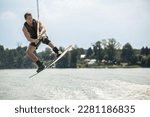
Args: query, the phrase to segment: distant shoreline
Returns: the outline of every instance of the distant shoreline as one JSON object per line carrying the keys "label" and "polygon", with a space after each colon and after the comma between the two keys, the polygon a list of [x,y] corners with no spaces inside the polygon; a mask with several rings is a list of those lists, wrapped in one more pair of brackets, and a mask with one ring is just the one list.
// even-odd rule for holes
{"label": "distant shoreline", "polygon": [[[144,68],[142,69],[146,68],[150,68],[148,67],[134,66],[123,66],[125,67],[117,66],[94,66],[92,67],[84,67],[70,68],[47,68],[50,69],[107,69],[105,68],[110,69],[114,69],[119,68],[123,69],[130,68],[128,69],[137,68]],[[38,68],[8,68],[4,69],[0,69],[1,70],[11,70],[15,69],[22,70],[24,69],[29,70],[35,70]]]}

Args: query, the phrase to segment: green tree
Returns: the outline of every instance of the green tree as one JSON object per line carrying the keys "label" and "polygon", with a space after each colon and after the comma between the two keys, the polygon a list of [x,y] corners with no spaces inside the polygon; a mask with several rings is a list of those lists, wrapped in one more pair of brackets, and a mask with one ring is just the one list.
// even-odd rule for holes
{"label": "green tree", "polygon": [[35,68],[35,66],[33,62],[32,63],[31,59],[28,58],[30,57],[24,56],[23,59],[23,63],[22,64],[23,68]]}
{"label": "green tree", "polygon": [[99,41],[97,41],[93,46],[93,48],[94,56],[97,62],[100,62],[103,58],[103,50],[101,46],[101,42]]}
{"label": "green tree", "polygon": [[134,51],[132,47],[129,43],[126,43],[123,47],[121,55],[122,60],[128,63],[129,64],[135,64],[137,60],[137,58],[135,56]]}
{"label": "green tree", "polygon": [[116,40],[112,38],[113,39],[104,40],[106,39],[102,40],[102,44],[104,48],[105,58],[105,59],[113,61],[116,59],[116,50],[120,48],[120,43],[116,41]]}
{"label": "green tree", "polygon": [[146,66],[149,67],[150,67],[150,55],[147,56]]}
{"label": "green tree", "polygon": [[149,52],[149,50],[147,46],[146,45],[145,51],[145,55],[148,56]]}
{"label": "green tree", "polygon": [[149,56],[148,55],[150,54],[150,50],[146,45],[146,48],[142,47],[141,50],[140,54],[143,55]]}
{"label": "green tree", "polygon": [[13,54],[14,54],[14,67],[17,68],[24,68],[23,63],[23,59],[25,55],[25,52],[27,47],[24,47],[18,46],[15,50]]}
{"label": "green tree", "polygon": [[145,55],[145,49],[146,48],[142,47],[140,53],[141,55]]}
{"label": "green tree", "polygon": [[47,48],[45,48],[45,50],[41,52],[37,53],[37,54],[42,61],[49,61],[54,60],[55,56],[56,55],[52,53],[51,49]]}
{"label": "green tree", "polygon": [[74,68],[78,67],[77,66],[76,67],[78,58],[78,53],[77,49],[75,49],[73,48],[70,54],[70,58],[69,63],[70,63],[69,67]]}
{"label": "green tree", "polygon": [[87,58],[91,58],[93,54],[93,51],[91,47],[87,49],[86,56]]}
{"label": "green tree", "polygon": [[5,66],[7,67],[4,67],[10,69],[14,68],[14,60],[15,56],[14,52],[15,54],[15,49],[10,49],[12,50],[6,49],[5,52],[6,58],[6,62]]}
{"label": "green tree", "polygon": [[6,68],[5,67],[5,61],[6,63],[5,52],[4,47],[1,45],[0,46],[0,69]]}

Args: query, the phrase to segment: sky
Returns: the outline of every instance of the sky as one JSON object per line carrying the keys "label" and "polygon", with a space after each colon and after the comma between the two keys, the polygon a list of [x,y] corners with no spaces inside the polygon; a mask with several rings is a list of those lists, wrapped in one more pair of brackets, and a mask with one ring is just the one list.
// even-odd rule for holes
{"label": "sky", "polygon": [[[128,42],[135,48],[141,48],[146,46],[150,47],[150,0],[39,0],[39,7],[40,21],[43,23],[47,30],[47,34],[54,45],[64,47],[71,44],[80,47],[87,49],[92,46],[92,44],[103,39],[115,38],[122,46]],[[29,11],[33,16],[36,20],[37,16],[37,7],[36,0],[0,0],[0,45],[2,45],[6,48],[15,48],[19,45],[24,46],[28,46],[29,43],[22,33],[22,28],[25,21],[24,18],[24,14]],[[43,45],[40,48],[40,50],[44,49],[47,46]]]}

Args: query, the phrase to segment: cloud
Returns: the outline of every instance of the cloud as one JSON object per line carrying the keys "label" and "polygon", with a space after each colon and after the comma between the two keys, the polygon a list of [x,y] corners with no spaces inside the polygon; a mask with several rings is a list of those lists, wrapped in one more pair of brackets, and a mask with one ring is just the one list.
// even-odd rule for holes
{"label": "cloud", "polygon": [[10,11],[6,11],[0,14],[0,20],[11,20],[9,21],[13,20],[16,20],[17,19],[17,15],[14,13]]}
{"label": "cloud", "polygon": [[39,1],[40,3],[40,16],[42,20],[51,25],[55,24],[54,25],[58,24],[64,26],[64,25],[68,26],[68,24],[71,26],[79,26],[94,25],[101,26],[110,25],[117,26],[126,24],[124,23],[128,23],[130,24],[137,21],[141,22],[141,19],[147,22],[147,21],[149,17],[148,13],[149,14],[148,10],[146,10],[145,6],[145,2],[144,2],[140,0],[129,0],[131,1],[125,0],[120,1],[118,0],[53,0],[49,1],[45,0]]}
{"label": "cloud", "polygon": [[41,1],[40,0],[40,5],[41,17],[43,17],[49,20],[54,21],[58,21],[65,20],[69,17],[72,18],[70,17],[78,13],[79,14],[90,6],[91,6],[93,2],[91,1],[93,0],[54,0],[50,1],[45,0]]}
{"label": "cloud", "polygon": [[39,1],[40,5],[40,17],[46,21],[46,20],[52,23],[63,23],[74,22],[78,23],[82,22],[83,24],[87,23],[91,23],[91,21],[97,22],[98,23],[102,22],[106,23],[110,22],[111,23],[116,23],[122,21],[130,21],[135,19],[138,20],[140,16],[146,20],[149,16],[148,14],[149,14],[148,10],[145,8],[146,4],[146,2],[141,0],[129,0],[131,1],[125,0],[120,1],[118,0],[50,0],[52,1],[45,0],[41,0],[43,1]]}
{"label": "cloud", "polygon": [[20,25],[20,20],[17,15],[17,14],[11,11],[4,11],[6,12],[2,12],[0,15],[0,22],[2,23],[1,25],[2,29],[1,27],[0,32],[2,32],[0,36],[0,43],[1,43],[7,47],[15,47],[20,40],[20,37],[21,27],[19,27]]}

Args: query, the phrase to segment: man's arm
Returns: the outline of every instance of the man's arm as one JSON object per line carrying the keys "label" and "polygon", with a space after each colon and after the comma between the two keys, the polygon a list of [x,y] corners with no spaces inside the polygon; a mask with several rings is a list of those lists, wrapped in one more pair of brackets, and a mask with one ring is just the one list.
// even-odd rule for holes
{"label": "man's arm", "polygon": [[30,36],[30,35],[25,27],[23,25],[23,29],[22,30],[27,40],[31,42],[37,42],[37,40],[36,39],[32,39]]}

